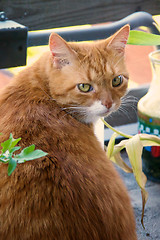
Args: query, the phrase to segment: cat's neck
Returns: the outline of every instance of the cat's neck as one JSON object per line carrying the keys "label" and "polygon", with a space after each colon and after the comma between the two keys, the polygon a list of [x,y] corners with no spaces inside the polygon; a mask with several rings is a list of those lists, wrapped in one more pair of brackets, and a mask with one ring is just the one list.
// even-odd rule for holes
{"label": "cat's neck", "polygon": [[30,96],[27,96],[31,98],[44,99],[51,99],[52,97],[50,92],[49,83],[49,71],[51,68],[52,63],[51,60],[50,52],[46,52],[34,63],[30,66],[27,67],[18,74],[15,78],[10,84],[10,86],[18,89],[19,88],[23,89],[24,93],[24,97],[25,96],[25,92]]}

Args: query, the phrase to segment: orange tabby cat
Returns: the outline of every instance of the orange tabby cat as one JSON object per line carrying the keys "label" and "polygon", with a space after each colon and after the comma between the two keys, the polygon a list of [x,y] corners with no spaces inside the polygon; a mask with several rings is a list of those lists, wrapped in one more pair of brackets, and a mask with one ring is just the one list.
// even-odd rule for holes
{"label": "orange tabby cat", "polygon": [[129,26],[126,25],[108,39],[87,43],[68,43],[55,33],[51,34],[49,42],[50,51],[46,52],[40,59],[31,66],[22,71],[1,93],[0,100],[0,130],[3,134],[0,139],[1,142],[7,139],[11,132],[15,138],[22,137],[21,144],[23,148],[32,144],[49,154],[45,157],[19,165],[9,178],[7,174],[7,165],[0,164],[0,240],[136,240],[134,215],[127,192],[117,172],[101,147],[93,132],[92,124],[100,117],[107,115],[118,108],[127,87],[128,77],[124,61],[124,51],[129,33]]}

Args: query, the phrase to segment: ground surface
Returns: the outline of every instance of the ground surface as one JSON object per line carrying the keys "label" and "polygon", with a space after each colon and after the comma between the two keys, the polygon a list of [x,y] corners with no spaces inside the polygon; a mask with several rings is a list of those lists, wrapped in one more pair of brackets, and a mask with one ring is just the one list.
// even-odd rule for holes
{"label": "ground surface", "polygon": [[[137,230],[138,240],[160,240],[160,183],[156,183],[149,180],[147,181],[146,188],[149,194],[149,196],[145,209],[144,220],[144,224],[145,228],[144,230],[141,224],[142,201],[141,197],[141,193],[140,189],[137,184],[133,175],[134,174],[129,174],[124,172],[124,171],[119,168],[117,168],[118,171],[122,177],[128,189],[131,199],[135,214],[137,226]],[[125,159],[127,163],[129,161],[125,152],[122,153],[123,159]]]}

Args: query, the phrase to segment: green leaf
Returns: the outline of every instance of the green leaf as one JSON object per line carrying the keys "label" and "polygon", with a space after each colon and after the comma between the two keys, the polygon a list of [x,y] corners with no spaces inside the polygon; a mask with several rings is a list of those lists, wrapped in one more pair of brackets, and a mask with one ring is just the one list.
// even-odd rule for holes
{"label": "green leaf", "polygon": [[4,163],[8,163],[9,161],[9,159],[5,159],[7,158],[2,154],[0,156],[0,162]]}
{"label": "green leaf", "polygon": [[2,149],[2,153],[5,153],[8,149],[9,153],[11,151],[14,146],[15,148],[15,146],[21,139],[22,138],[14,139],[12,134],[11,133],[9,139],[2,143],[1,142]]}
{"label": "green leaf", "polygon": [[19,141],[21,140],[21,138],[15,139],[14,139],[12,134],[10,134],[11,144],[10,149],[8,149],[9,151],[16,146]]}
{"label": "green leaf", "polygon": [[6,142],[1,143],[2,149],[2,153],[4,153],[10,148],[11,142],[13,140],[9,139],[5,141]]}
{"label": "green leaf", "polygon": [[17,147],[13,147],[10,151],[11,154],[14,154],[12,153],[20,149],[22,147],[18,146]]}
{"label": "green leaf", "polygon": [[23,163],[26,161],[33,160],[47,155],[47,153],[46,153],[41,150],[35,150],[35,145],[32,145],[23,149],[20,154],[14,155],[13,153],[21,148],[20,146],[16,146],[16,145],[21,139],[22,138],[14,139],[12,134],[11,133],[9,139],[1,143],[2,149],[0,156],[0,162],[9,164],[8,165],[8,175],[10,176],[15,169],[17,165],[17,163]]}
{"label": "green leaf", "polygon": [[131,30],[130,33],[129,38],[127,44],[138,45],[147,45],[145,46],[154,45],[160,45],[160,35],[159,35],[148,33],[141,31]]}
{"label": "green leaf", "polygon": [[10,176],[15,169],[16,168],[17,162],[15,159],[11,158],[9,161],[8,168],[8,175]]}
{"label": "green leaf", "polygon": [[43,150],[33,150],[35,149],[35,145],[30,145],[32,146],[27,147],[22,150],[20,154],[14,156],[14,159],[16,159],[18,163],[25,163],[23,162],[28,161],[36,159],[47,155],[47,153],[42,151]]}

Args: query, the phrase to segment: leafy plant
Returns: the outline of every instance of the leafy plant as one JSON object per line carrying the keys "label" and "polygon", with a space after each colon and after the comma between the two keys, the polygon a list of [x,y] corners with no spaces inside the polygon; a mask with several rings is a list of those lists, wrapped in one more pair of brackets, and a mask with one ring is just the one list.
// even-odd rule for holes
{"label": "leafy plant", "polygon": [[136,45],[143,45],[147,46],[156,45],[160,45],[160,35],[154,34],[149,33],[141,31],[131,30],[129,36],[129,40],[128,38],[127,44]]}
{"label": "leafy plant", "polygon": [[8,175],[10,176],[15,169],[17,165],[17,164],[24,163],[27,161],[33,160],[47,155],[47,153],[42,151],[43,150],[35,150],[35,145],[32,145],[23,149],[19,154],[13,154],[22,147],[18,146],[16,146],[17,144],[21,139],[22,138],[14,139],[12,134],[11,133],[9,139],[2,143],[1,144],[2,149],[1,152],[0,158],[0,162],[7,164],[8,164]]}
{"label": "leafy plant", "polygon": [[[148,146],[160,146],[160,138],[156,136],[152,135],[144,134],[138,134],[133,136],[125,134],[117,130],[109,125],[105,120],[101,119],[105,125],[109,128],[114,132],[109,142],[107,149],[107,155],[111,161],[115,163],[120,167],[126,172],[131,173],[133,173],[138,184],[141,190],[142,200],[142,212],[141,221],[143,228],[144,226],[143,221],[145,204],[146,204],[148,197],[148,193],[145,189],[145,187],[147,179],[145,175],[142,170],[142,155],[143,147]],[[146,46],[153,45],[160,45],[160,35],[153,34],[141,31],[139,31],[131,30],[127,44],[136,45],[142,45]],[[122,149],[126,149],[127,154],[132,167],[131,169],[124,161],[121,157],[120,153]],[[119,144],[115,145],[115,140],[119,135],[125,138],[126,138],[126,140],[122,140]],[[155,25],[159,31],[160,33],[160,28],[156,23]]]}
{"label": "leafy plant", "polygon": [[[146,204],[148,197],[148,193],[145,189],[145,186],[147,179],[145,175],[142,170],[142,160],[141,156],[142,156],[143,147],[148,146],[160,146],[160,138],[154,135],[144,134],[137,134],[133,136],[125,134],[117,130],[109,125],[105,120],[101,119],[105,125],[113,131],[115,131],[110,139],[107,149],[107,155],[110,160],[115,163],[120,167],[126,172],[129,173],[133,173],[138,184],[141,190],[142,200],[142,214],[141,221],[143,228],[144,226],[143,221],[145,204]],[[122,149],[126,149],[127,154],[132,167],[131,169],[126,163],[125,163],[120,154],[121,150],[124,150]],[[119,135],[122,136],[127,139],[121,141],[119,144],[115,145],[115,140]]]}

